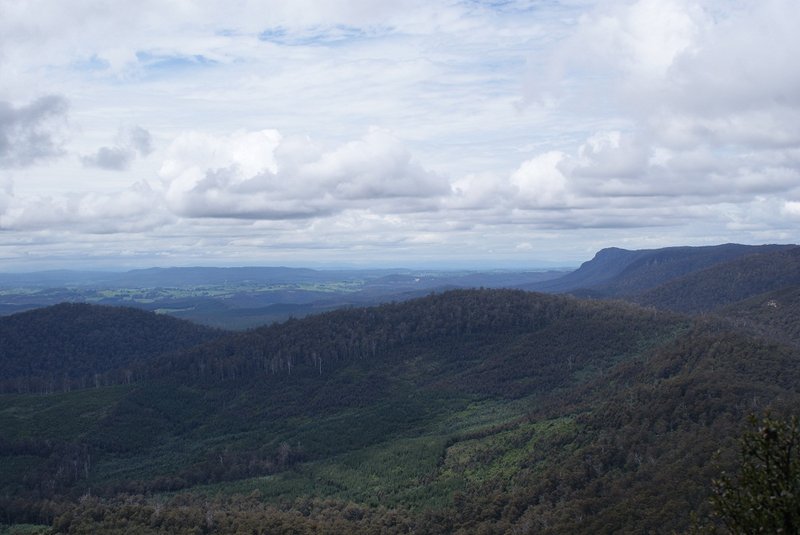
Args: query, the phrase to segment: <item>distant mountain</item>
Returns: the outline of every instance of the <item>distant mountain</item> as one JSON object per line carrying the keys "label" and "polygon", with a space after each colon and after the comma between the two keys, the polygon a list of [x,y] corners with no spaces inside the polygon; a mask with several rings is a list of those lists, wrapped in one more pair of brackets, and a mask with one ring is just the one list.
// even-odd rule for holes
{"label": "distant mountain", "polygon": [[635,301],[641,304],[686,313],[708,312],[733,303],[761,294],[793,286],[800,285],[800,246],[790,246],[766,251],[737,258],[675,279],[634,297]]}
{"label": "distant mountain", "polygon": [[592,260],[585,262],[575,271],[553,280],[521,286],[526,289],[557,293],[574,293],[578,295],[598,297],[625,297],[640,293],[702,269],[748,255],[790,249],[791,245],[770,245],[754,246],[735,244],[725,244],[716,246],[690,247],[673,247],[649,250],[628,250],[616,248],[610,248],[599,251]]}
{"label": "distant mountain", "polygon": [[[67,303],[15,314],[0,318],[0,392],[51,392],[78,387],[95,386],[109,381],[120,382],[126,380],[123,370],[162,353],[184,349],[219,337],[223,332],[178,319],[130,308]],[[105,376],[114,371],[114,379]]]}
{"label": "distant mountain", "polygon": [[347,274],[337,271],[322,271],[305,268],[268,267],[174,267],[172,268],[153,268],[129,271],[119,276],[118,284],[136,287],[163,287],[214,286],[222,284],[265,283],[308,283],[340,280],[374,274],[355,271]]}
{"label": "distant mountain", "polygon": [[646,255],[652,251],[634,251],[612,247],[603,249],[597,252],[593,259],[583,263],[578,269],[563,276],[549,281],[520,286],[524,289],[557,293],[561,293],[577,289],[588,289],[605,283],[617,277],[630,265],[638,259]]}

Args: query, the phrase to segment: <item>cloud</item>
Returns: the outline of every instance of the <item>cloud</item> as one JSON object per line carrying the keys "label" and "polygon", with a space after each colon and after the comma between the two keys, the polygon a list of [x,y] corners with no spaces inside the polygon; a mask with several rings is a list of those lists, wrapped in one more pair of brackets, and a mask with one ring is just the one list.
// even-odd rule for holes
{"label": "cloud", "polygon": [[[113,250],[127,250],[128,241],[193,257],[256,254],[301,250],[380,253],[434,251],[442,256],[531,252],[582,248],[580,258],[611,242],[630,247],[696,242],[794,239],[800,189],[800,65],[792,56],[800,46],[800,8],[795,0],[749,2],[721,0],[570,0],[551,2],[380,2],[343,0],[252,3],[147,1],[110,6],[93,0],[67,4],[34,0],[6,3],[0,23],[0,67],[4,75],[0,119],[0,156],[0,221],[3,244],[46,238],[60,246],[114,243],[98,233],[125,233]],[[64,112],[36,122],[31,87],[69,95],[75,130],[66,142],[59,135]],[[145,178],[147,188],[121,186]],[[76,158],[45,161],[66,151]],[[149,126],[119,129],[129,121]],[[522,95],[528,105],[514,108]],[[112,177],[97,170],[119,171]]]}
{"label": "cloud", "polygon": [[509,182],[508,178],[496,173],[473,173],[451,180],[451,194],[447,200],[447,206],[452,209],[462,211],[506,211],[509,200],[515,193],[513,187]]}
{"label": "cloud", "polygon": [[130,147],[136,151],[142,157],[148,156],[153,150],[153,144],[150,132],[139,126],[134,126],[127,130],[127,137]]}
{"label": "cloud", "polygon": [[81,156],[81,162],[86,167],[95,167],[108,170],[123,171],[129,168],[134,159],[138,156],[145,157],[153,151],[151,134],[146,130],[138,126],[121,131],[118,135],[118,143],[114,146],[109,146],[100,147],[94,154]]}
{"label": "cloud", "polygon": [[63,96],[49,95],[37,99],[26,106],[15,107],[8,102],[0,101],[0,167],[24,167],[43,160],[63,155],[62,142],[59,136],[61,127],[66,117],[68,102]]}
{"label": "cloud", "polygon": [[135,156],[135,153],[126,147],[100,147],[95,154],[81,157],[82,164],[87,167],[96,167],[109,170],[115,170],[119,171],[126,170]]}
{"label": "cloud", "polygon": [[570,206],[584,206],[593,201],[611,205],[614,199],[639,198],[641,203],[663,202],[666,197],[680,198],[687,204],[748,203],[756,196],[785,196],[800,186],[800,166],[795,155],[800,147],[800,64],[790,56],[800,45],[800,8],[792,0],[768,0],[756,3],[728,3],[682,0],[640,0],[602,3],[580,17],[573,33],[556,46],[537,83],[529,86],[525,97],[529,103],[550,99],[561,112],[578,111],[587,124],[597,108],[606,112],[603,122],[614,127],[589,131],[582,142],[562,147],[558,165],[547,173],[547,152],[524,163],[511,179],[519,184],[525,203],[552,205],[552,189],[571,198]]}
{"label": "cloud", "polygon": [[781,212],[787,216],[793,219],[800,219],[800,201],[786,201],[782,207]]}
{"label": "cloud", "polygon": [[90,193],[59,196],[15,196],[9,185],[5,192],[0,192],[0,229],[25,232],[55,229],[64,232],[69,231],[93,234],[105,234],[141,232],[158,228],[176,219],[165,209],[162,194],[145,182],[138,182],[125,189],[108,194]]}
{"label": "cloud", "polygon": [[520,166],[510,177],[510,182],[516,187],[518,194],[516,201],[517,207],[522,209],[541,208],[553,208],[564,207],[567,203],[567,178],[558,167],[566,156],[562,152],[552,151],[537,156],[524,162]]}
{"label": "cloud", "polygon": [[167,203],[176,214],[189,217],[240,218],[249,219],[301,219],[328,215],[355,208],[383,211],[400,212],[432,206],[420,205],[419,201],[438,197],[449,193],[449,184],[446,178],[423,168],[397,138],[380,129],[371,129],[363,138],[329,148],[321,148],[307,138],[284,138],[275,130],[235,133],[228,136],[217,136],[196,132],[181,135],[171,145],[159,173],[165,185]]}

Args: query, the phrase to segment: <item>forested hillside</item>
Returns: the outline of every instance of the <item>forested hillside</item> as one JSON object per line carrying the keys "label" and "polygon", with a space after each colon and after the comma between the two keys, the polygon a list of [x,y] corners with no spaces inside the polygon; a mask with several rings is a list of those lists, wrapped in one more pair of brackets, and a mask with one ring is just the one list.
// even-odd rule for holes
{"label": "forested hillside", "polygon": [[[230,378],[304,373],[309,369],[318,374],[353,360],[376,359],[381,362],[398,360],[397,353],[413,350],[433,354],[431,360],[456,364],[486,366],[487,361],[496,360],[489,348],[498,343],[504,348],[512,340],[525,343],[527,352],[516,356],[500,354],[505,360],[495,363],[494,371],[481,372],[482,381],[495,373],[505,373],[512,384],[535,372],[523,367],[533,363],[518,360],[544,358],[573,366],[584,365],[590,356],[626,351],[665,326],[666,318],[676,318],[631,306],[509,290],[469,291],[450,291],[411,301],[327,313],[230,336],[159,361],[142,372],[176,375],[189,382],[212,382]],[[540,359],[536,364],[541,367],[546,363]]]}
{"label": "forested hillside", "polygon": [[220,336],[223,332],[188,322],[128,308],[66,303],[0,318],[0,392],[23,392],[44,393],[118,382],[130,382],[130,372],[135,366],[161,353],[187,348]]}
{"label": "forested hillside", "polygon": [[740,301],[717,311],[719,315],[732,321],[735,328],[744,330],[773,339],[800,347],[800,289],[800,285],[794,285],[776,291],[763,293],[751,298]]}
{"label": "forested hillside", "polygon": [[636,302],[674,311],[691,313],[706,312],[764,293],[800,285],[800,247],[795,246],[774,251],[745,256],[732,261],[722,263],[674,280],[635,297]]}
{"label": "forested hillside", "polygon": [[748,414],[771,408],[777,415],[795,412],[800,403],[797,346],[752,336],[736,328],[731,319],[690,318],[628,304],[506,290],[459,290],[394,304],[337,311],[213,339],[202,345],[136,361],[129,382],[49,395],[0,395],[0,518],[8,523],[30,522],[51,525],[57,533],[518,533],[623,533],[666,532],[688,528],[691,512],[706,514],[711,478],[732,465],[735,441]]}

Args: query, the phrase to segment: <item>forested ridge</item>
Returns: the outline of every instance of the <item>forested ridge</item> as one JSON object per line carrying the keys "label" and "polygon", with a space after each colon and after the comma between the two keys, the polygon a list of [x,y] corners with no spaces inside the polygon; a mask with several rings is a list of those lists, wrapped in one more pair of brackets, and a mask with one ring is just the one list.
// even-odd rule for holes
{"label": "forested ridge", "polygon": [[[765,317],[762,312],[789,311],[791,292],[737,305],[722,316],[687,317],[629,304],[507,290],[458,290],[400,303],[336,311],[239,333],[201,332],[210,339],[199,346],[188,334],[180,346],[108,363],[106,382],[50,395],[8,394],[0,396],[0,522],[44,524],[57,533],[626,533],[684,531],[692,514],[707,515],[711,479],[733,464],[736,440],[749,414],[770,409],[776,415],[796,413],[800,402],[796,323],[784,316]],[[762,330],[739,328],[745,322]]]}
{"label": "forested ridge", "polygon": [[[678,318],[619,303],[611,304],[599,301],[582,301],[570,297],[528,293],[512,290],[477,291],[455,290],[442,294],[435,294],[423,299],[331,312],[231,335],[205,345],[163,358],[152,364],[155,374],[178,374],[188,381],[214,381],[240,377],[297,373],[299,367],[321,373],[329,367],[351,360],[393,358],[399,348],[438,349],[439,355],[451,353],[454,345],[504,343],[513,338],[538,336],[542,338],[532,350],[540,352],[542,343],[563,354],[572,346],[584,344],[577,354],[600,350],[608,338],[623,344],[619,339],[627,335],[632,343],[639,337],[636,333],[639,329],[662,328],[666,318]],[[569,331],[578,322],[584,332]],[[490,356],[481,354],[477,358],[484,359]]]}
{"label": "forested ridge", "polygon": [[800,289],[800,285],[793,285],[771,292],[766,292],[722,308],[718,311],[719,315],[730,320],[735,327],[769,338],[777,340],[800,347]]}
{"label": "forested ridge", "polygon": [[670,281],[635,297],[635,302],[660,308],[689,313],[708,312],[764,293],[783,289],[793,286],[800,286],[800,247],[795,247],[745,256],[732,261],[719,264]]}
{"label": "forested ridge", "polygon": [[160,316],[131,308],[99,306],[80,303],[65,303],[58,305],[20,313],[0,318],[0,392],[25,392],[44,393],[121,382],[130,382],[132,369],[139,364],[161,353],[187,348],[210,340],[221,335],[221,331],[165,316]]}

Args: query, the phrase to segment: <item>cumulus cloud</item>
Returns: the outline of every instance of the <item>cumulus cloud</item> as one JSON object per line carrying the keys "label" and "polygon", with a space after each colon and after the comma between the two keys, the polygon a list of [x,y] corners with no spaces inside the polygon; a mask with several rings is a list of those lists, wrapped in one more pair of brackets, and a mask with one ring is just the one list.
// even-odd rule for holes
{"label": "cumulus cloud", "polygon": [[578,148],[577,156],[571,166],[571,174],[582,177],[595,178],[627,178],[636,177],[649,164],[649,152],[650,148],[641,138],[618,131],[601,131],[592,135]]}
{"label": "cumulus cloud", "polygon": [[68,105],[64,96],[50,95],[39,98],[27,105],[16,107],[8,102],[0,101],[0,166],[9,167],[22,167],[63,154],[62,141],[60,137],[61,129],[67,113]]}
{"label": "cumulus cloud", "polygon": [[559,167],[565,156],[562,152],[552,151],[537,156],[524,162],[520,166],[510,177],[510,181],[518,190],[517,208],[553,208],[564,207],[567,202],[567,179]]}
{"label": "cumulus cloud", "polygon": [[509,179],[516,188],[515,207],[519,209],[583,207],[600,204],[612,211],[620,200],[633,199],[651,206],[655,203],[663,204],[667,198],[679,199],[682,203],[695,204],[748,202],[756,195],[777,196],[786,195],[800,188],[800,171],[794,163],[792,154],[777,154],[773,151],[760,155],[727,151],[720,147],[701,145],[693,149],[676,150],[652,143],[648,137],[617,131],[600,131],[590,136],[571,152],[552,151],[540,154],[522,163]]}
{"label": "cumulus cloud", "polygon": [[507,177],[494,173],[478,173],[455,178],[451,183],[451,194],[447,200],[447,207],[462,211],[468,210],[473,211],[477,210],[486,211],[498,210],[503,211],[507,209],[509,200],[514,194],[514,190]]}
{"label": "cumulus cloud", "polygon": [[81,162],[86,167],[95,167],[108,170],[122,171],[128,169],[136,156],[145,157],[152,152],[152,137],[149,131],[137,126],[119,132],[117,145],[100,147],[94,154],[81,156]]}
{"label": "cumulus cloud", "polygon": [[784,196],[800,187],[800,168],[795,157],[800,144],[800,64],[790,56],[800,45],[800,8],[792,0],[771,0],[721,5],[715,1],[667,0],[637,0],[596,4],[595,9],[581,16],[572,35],[557,46],[540,82],[529,87],[526,97],[531,103],[556,94],[562,110],[604,108],[608,115],[603,122],[617,127],[590,131],[581,143],[563,149],[557,159],[551,151],[527,160],[511,177],[520,190],[519,205],[546,206],[568,199],[567,206],[587,206],[593,201],[614,210],[615,199],[638,198],[643,203],[664,202],[665,198],[680,198],[684,204],[749,203],[757,196]]}
{"label": "cumulus cloud", "polygon": [[169,148],[167,158],[160,170],[170,208],[178,214],[189,217],[276,219],[306,218],[336,213],[352,208],[381,209],[404,212],[418,200],[440,196],[449,192],[449,184],[446,178],[423,168],[397,138],[380,129],[371,129],[363,138],[330,148],[320,148],[309,139],[297,138],[285,139],[275,130],[236,133],[229,136],[217,136],[195,132],[179,136]]}

